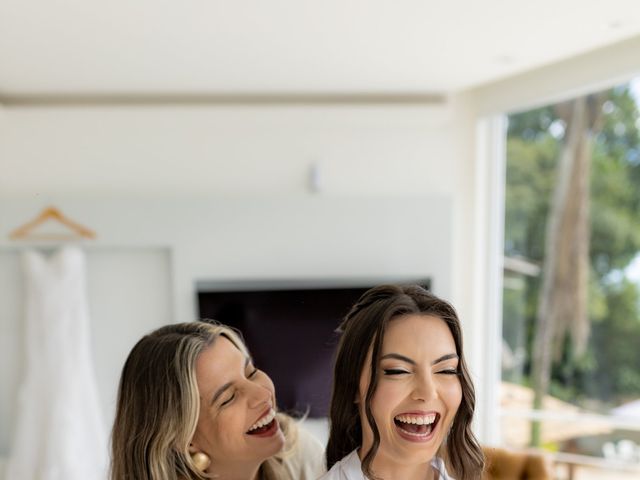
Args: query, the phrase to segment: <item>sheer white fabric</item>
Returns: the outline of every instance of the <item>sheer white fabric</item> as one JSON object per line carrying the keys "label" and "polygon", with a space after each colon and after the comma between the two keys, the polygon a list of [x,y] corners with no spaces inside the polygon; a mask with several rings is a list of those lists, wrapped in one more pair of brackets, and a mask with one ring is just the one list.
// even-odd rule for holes
{"label": "sheer white fabric", "polygon": [[6,474],[8,479],[33,480],[105,480],[107,470],[107,436],[101,416],[91,353],[85,274],[85,261],[83,252],[77,248],[65,247],[48,258],[35,251],[24,252],[23,263],[26,282],[25,337],[26,364],[25,373],[18,397],[16,427]]}

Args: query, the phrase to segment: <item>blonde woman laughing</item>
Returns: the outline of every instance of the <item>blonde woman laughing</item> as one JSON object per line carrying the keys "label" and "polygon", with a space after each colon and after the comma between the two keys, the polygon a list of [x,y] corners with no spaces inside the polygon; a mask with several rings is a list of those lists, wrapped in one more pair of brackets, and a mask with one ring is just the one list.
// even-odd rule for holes
{"label": "blonde woman laughing", "polygon": [[206,322],[193,322],[165,326],[143,337],[132,349],[122,371],[112,438],[111,480],[188,480],[213,478],[223,480],[314,480],[324,472],[323,449],[319,443],[296,425],[290,417],[277,412],[274,386],[268,375],[255,366],[243,342],[235,331],[221,324]]}

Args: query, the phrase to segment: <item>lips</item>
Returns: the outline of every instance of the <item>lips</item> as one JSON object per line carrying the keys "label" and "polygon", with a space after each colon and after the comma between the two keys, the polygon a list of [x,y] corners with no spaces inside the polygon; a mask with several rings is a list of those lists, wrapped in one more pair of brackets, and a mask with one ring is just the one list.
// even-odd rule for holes
{"label": "lips", "polygon": [[268,436],[272,434],[277,430],[278,424],[276,418],[276,413],[273,408],[269,408],[248,430],[245,434],[251,435],[264,436]]}
{"label": "lips", "polygon": [[398,434],[409,441],[420,442],[428,441],[432,438],[440,419],[441,415],[437,412],[407,412],[395,416],[394,421]]}

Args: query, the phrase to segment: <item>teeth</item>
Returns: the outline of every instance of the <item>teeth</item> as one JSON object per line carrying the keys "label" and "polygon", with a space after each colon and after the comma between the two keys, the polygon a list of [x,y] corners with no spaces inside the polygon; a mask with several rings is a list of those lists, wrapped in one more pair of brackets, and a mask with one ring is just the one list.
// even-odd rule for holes
{"label": "teeth", "polygon": [[432,414],[428,415],[399,415],[394,418],[403,423],[421,425],[429,425],[435,422],[436,414]]}
{"label": "teeth", "polygon": [[271,423],[275,417],[276,413],[274,409],[270,409],[270,411],[253,425],[252,425],[248,431],[249,432],[250,432]]}

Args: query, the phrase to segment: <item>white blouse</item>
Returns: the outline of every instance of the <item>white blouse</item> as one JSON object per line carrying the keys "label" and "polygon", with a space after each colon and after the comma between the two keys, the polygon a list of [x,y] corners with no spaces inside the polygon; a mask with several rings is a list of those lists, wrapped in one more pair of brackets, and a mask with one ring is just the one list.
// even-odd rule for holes
{"label": "white blouse", "polygon": [[[356,449],[337,463],[324,475],[317,480],[367,480],[361,469],[361,463]],[[439,474],[439,480],[454,480],[448,475],[443,460],[437,457],[436,457],[432,460],[431,464]]]}

